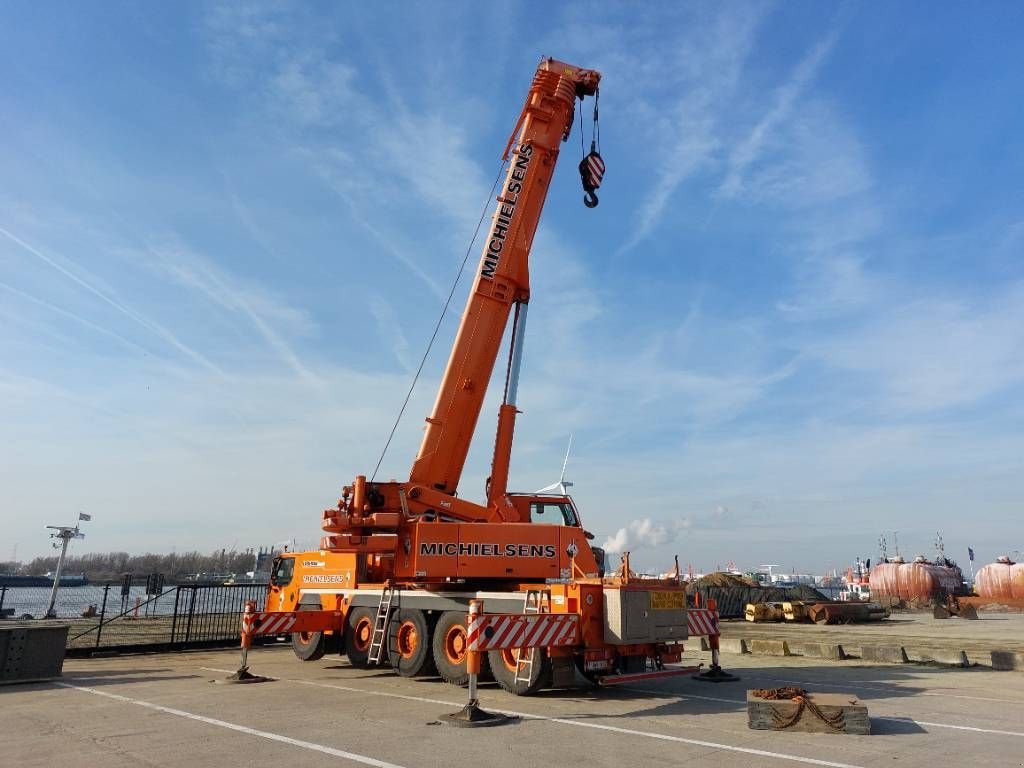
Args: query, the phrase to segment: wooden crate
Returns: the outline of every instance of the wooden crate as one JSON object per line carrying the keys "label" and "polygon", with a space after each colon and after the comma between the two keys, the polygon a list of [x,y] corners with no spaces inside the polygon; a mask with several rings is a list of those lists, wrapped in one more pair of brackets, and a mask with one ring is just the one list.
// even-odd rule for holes
{"label": "wooden crate", "polygon": [[804,707],[798,719],[787,728],[780,728],[780,721],[788,722],[796,713],[801,704],[793,700],[760,698],[751,690],[747,690],[748,728],[762,730],[784,730],[813,733],[839,733],[865,735],[870,734],[870,722],[866,705],[852,694],[825,693],[807,693],[807,700],[815,705],[826,718],[834,718],[841,713],[842,719],[833,727],[814,714],[809,707]]}

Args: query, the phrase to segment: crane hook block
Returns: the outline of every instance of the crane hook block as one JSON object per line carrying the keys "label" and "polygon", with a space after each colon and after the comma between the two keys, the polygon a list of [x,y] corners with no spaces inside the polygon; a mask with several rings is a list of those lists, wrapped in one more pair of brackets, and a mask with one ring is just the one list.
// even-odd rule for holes
{"label": "crane hook block", "polygon": [[595,192],[600,187],[605,170],[605,164],[599,152],[592,147],[591,152],[580,161],[579,168],[583,188],[585,192],[584,203],[588,208],[595,208],[599,202]]}

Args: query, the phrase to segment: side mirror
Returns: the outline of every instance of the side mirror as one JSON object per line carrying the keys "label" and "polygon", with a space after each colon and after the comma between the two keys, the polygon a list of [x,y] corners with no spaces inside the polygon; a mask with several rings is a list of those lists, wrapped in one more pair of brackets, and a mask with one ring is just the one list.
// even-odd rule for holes
{"label": "side mirror", "polygon": [[583,532],[585,537],[588,541],[594,540],[595,539],[595,535],[588,531],[584,530]]}

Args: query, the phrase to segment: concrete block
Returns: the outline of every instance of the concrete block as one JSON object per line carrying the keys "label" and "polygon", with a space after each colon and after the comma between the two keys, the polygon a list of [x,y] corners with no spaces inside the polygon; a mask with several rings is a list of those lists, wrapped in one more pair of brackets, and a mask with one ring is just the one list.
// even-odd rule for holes
{"label": "concrete block", "polygon": [[1000,650],[995,650],[991,652],[991,659],[993,670],[1000,671],[1013,671],[1024,672],[1024,653]]}
{"label": "concrete block", "polygon": [[804,643],[801,648],[803,656],[813,658],[819,658],[838,661],[848,658],[841,644],[820,643]]}
{"label": "concrete block", "polygon": [[749,653],[746,640],[742,638],[722,638],[720,641],[720,650],[723,653],[738,654],[744,654]]}
{"label": "concrete block", "polygon": [[961,650],[908,647],[905,651],[909,661],[929,663],[931,662],[961,667],[970,667],[970,662],[965,651]]}
{"label": "concrete block", "polygon": [[780,656],[790,656],[791,652],[787,641],[783,640],[753,639],[748,642],[750,653],[757,655]]}
{"label": "concrete block", "polygon": [[861,660],[868,661],[886,663],[906,663],[909,661],[905,649],[901,646],[877,645],[863,645],[861,648]]}
{"label": "concrete block", "polygon": [[45,625],[19,626],[0,628],[0,684],[45,680],[60,677],[65,656],[66,641],[69,625]]}

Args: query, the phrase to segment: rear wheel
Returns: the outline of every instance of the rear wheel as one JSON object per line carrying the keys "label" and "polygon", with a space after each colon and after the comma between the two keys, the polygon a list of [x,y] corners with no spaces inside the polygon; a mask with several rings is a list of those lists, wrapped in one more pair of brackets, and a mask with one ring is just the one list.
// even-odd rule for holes
{"label": "rear wheel", "polygon": [[420,675],[430,675],[435,673],[431,650],[431,641],[430,624],[422,611],[413,609],[400,609],[393,614],[389,627],[389,655],[392,666],[398,674],[404,677],[412,677]]}
{"label": "rear wheel", "polygon": [[[333,636],[327,636],[322,632],[299,632],[291,634],[291,644],[296,657],[303,661],[314,661],[323,657],[326,652],[336,649],[337,643]],[[319,606],[300,606],[299,610],[319,610]]]}
{"label": "rear wheel", "polygon": [[517,679],[517,668],[528,666],[528,655],[532,651],[515,649],[491,650],[488,654],[491,669],[496,681],[505,690],[516,695],[531,695],[541,689],[551,685],[551,662],[546,651],[540,648],[532,650],[535,655],[529,680]]}
{"label": "rear wheel", "polygon": [[[466,612],[451,611],[441,614],[433,631],[432,653],[437,672],[445,681],[454,685],[465,686],[468,682],[467,659],[468,636],[466,630]],[[486,654],[481,654],[481,672],[479,677],[483,678],[487,674],[488,658]]]}
{"label": "rear wheel", "polygon": [[369,667],[369,653],[372,640],[374,625],[374,614],[370,608],[364,607],[358,607],[350,610],[347,615],[344,636],[344,645],[345,653],[353,667],[364,669]]}

